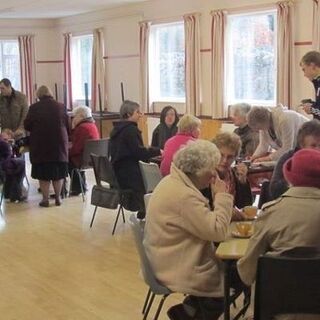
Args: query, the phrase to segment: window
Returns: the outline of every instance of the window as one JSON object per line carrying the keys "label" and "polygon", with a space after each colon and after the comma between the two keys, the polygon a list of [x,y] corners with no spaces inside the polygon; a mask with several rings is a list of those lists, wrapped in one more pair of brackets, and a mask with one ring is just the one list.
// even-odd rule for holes
{"label": "window", "polygon": [[74,100],[85,100],[85,83],[88,87],[88,99],[92,98],[91,97],[91,75],[92,55],[92,51],[93,35],[87,35],[83,36],[72,37],[71,56],[72,84],[72,92]]}
{"label": "window", "polygon": [[152,25],[150,29],[149,50],[149,83],[150,97],[152,102],[156,101],[181,102],[185,102],[185,50],[184,27],[183,21],[174,23]]}
{"label": "window", "polygon": [[228,27],[227,36],[226,69],[226,94],[228,105],[244,101],[255,105],[263,105],[270,106],[276,104],[276,11],[264,11],[264,12],[236,15],[229,15],[227,23]]}
{"label": "window", "polygon": [[17,40],[0,40],[0,78],[7,78],[11,81],[13,88],[18,89],[16,90],[21,90],[20,68],[20,64],[19,45]]}

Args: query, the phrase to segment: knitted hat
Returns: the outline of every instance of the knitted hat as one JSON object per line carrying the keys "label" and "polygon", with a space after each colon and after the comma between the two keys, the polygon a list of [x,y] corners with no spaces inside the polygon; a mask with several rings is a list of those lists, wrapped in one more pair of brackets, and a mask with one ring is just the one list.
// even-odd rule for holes
{"label": "knitted hat", "polygon": [[288,159],[283,166],[283,173],[286,180],[293,186],[312,187],[320,188],[320,151],[315,149],[302,149],[295,153],[292,158]]}

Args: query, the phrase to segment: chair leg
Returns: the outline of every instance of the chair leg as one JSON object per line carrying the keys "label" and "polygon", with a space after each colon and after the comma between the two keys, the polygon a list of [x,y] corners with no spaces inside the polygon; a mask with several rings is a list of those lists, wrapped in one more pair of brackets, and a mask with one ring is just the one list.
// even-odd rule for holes
{"label": "chair leg", "polygon": [[155,296],[155,294],[153,293],[150,300],[149,301],[149,302],[144,315],[143,320],[146,320],[149,313],[151,307],[153,303]]}
{"label": "chair leg", "polygon": [[154,318],[154,320],[157,320],[161,311],[163,305],[165,300],[166,299],[168,295],[163,295],[163,296],[160,302]]}
{"label": "chair leg", "polygon": [[151,289],[149,289],[146,297],[142,311],[142,314],[144,314],[149,300],[151,292]]}
{"label": "chair leg", "polygon": [[83,202],[85,202],[85,199],[83,186],[84,182],[81,175],[81,171],[77,169],[76,168],[76,172],[78,176],[80,184],[81,191],[82,197]]}
{"label": "chair leg", "polygon": [[121,209],[121,205],[118,210],[116,218],[113,229],[112,234],[113,236],[118,222],[118,221]]}
{"label": "chair leg", "polygon": [[123,206],[121,206],[121,210],[123,221],[124,224],[125,222],[125,218]]}
{"label": "chair leg", "polygon": [[71,195],[72,185],[73,178],[74,174],[74,170],[76,169],[72,169],[70,175],[70,180],[69,193],[69,197]]}
{"label": "chair leg", "polygon": [[96,206],[94,210],[93,216],[90,224],[90,229],[92,227],[94,219],[95,219],[95,217],[98,206]]}

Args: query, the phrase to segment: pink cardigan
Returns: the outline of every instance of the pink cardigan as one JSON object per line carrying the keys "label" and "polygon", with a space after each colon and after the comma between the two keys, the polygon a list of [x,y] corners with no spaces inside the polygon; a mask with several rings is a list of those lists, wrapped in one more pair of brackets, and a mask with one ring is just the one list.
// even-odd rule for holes
{"label": "pink cardigan", "polygon": [[181,146],[186,145],[188,141],[195,141],[196,139],[189,134],[181,133],[177,133],[176,135],[167,140],[165,144],[160,167],[160,170],[163,176],[169,175],[170,171],[171,163],[173,159],[175,153],[179,150]]}

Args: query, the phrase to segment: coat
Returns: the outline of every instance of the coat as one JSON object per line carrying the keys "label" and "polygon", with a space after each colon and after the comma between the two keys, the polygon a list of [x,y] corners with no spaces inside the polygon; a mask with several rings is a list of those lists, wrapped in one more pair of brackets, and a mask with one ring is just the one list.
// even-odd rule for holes
{"label": "coat", "polygon": [[273,140],[270,135],[268,130],[259,130],[259,144],[253,155],[254,156],[262,156],[269,152],[269,146],[277,150],[269,155],[272,161],[277,161],[283,154],[291,149],[295,148],[297,143],[297,137],[298,131],[303,123],[309,121],[309,119],[297,112],[289,110],[281,105],[271,109],[271,115],[276,138],[277,139]]}
{"label": "coat", "polygon": [[241,158],[251,157],[254,152],[256,149],[259,143],[259,133],[254,131],[249,127],[247,123],[245,126],[236,128],[233,133],[237,134],[240,138],[242,143],[241,142],[241,147],[239,155],[240,159]]}
{"label": "coat", "polygon": [[208,201],[194,185],[188,177],[172,163],[170,175],[162,179],[153,192],[148,205],[144,235],[144,244],[148,258],[158,280],[170,289],[175,292],[207,297],[221,297],[223,293],[221,263],[215,255],[215,249],[213,241],[218,242],[225,240],[232,215],[233,197],[227,193],[218,193],[215,198],[215,210],[211,211]]}
{"label": "coat", "polygon": [[68,134],[67,130],[68,122],[68,117],[65,111],[64,105],[55,101],[52,97],[43,97],[40,101],[30,106],[27,116],[24,122],[25,129],[30,132],[30,159],[32,164],[37,164],[51,162],[68,162]]}
{"label": "coat", "polygon": [[176,134],[178,129],[176,125],[174,124],[173,126],[169,127],[164,123],[160,123],[154,130],[152,136],[151,146],[156,147],[163,149],[165,144],[167,140]]}
{"label": "coat", "polygon": [[75,167],[80,167],[82,159],[82,155],[84,148],[85,142],[90,139],[99,139],[99,133],[93,119],[89,118],[83,120],[78,124],[76,126],[73,130],[71,136],[71,141],[72,145],[69,151],[69,158],[72,163]]}
{"label": "coat", "polygon": [[164,176],[168,175],[170,172],[170,168],[173,158],[175,154],[182,146],[187,144],[190,141],[195,141],[196,139],[190,135],[188,134],[182,133],[178,133],[167,141],[165,144],[160,167],[161,174]]}
{"label": "coat", "polygon": [[140,192],[144,192],[144,187],[139,165],[139,160],[143,161],[147,161],[152,157],[160,155],[160,149],[152,147],[148,148],[144,147],[141,132],[138,128],[136,123],[132,121],[119,121],[114,123],[114,127],[110,134],[109,152],[114,170],[118,181],[121,188],[125,188],[139,191]]}
{"label": "coat", "polygon": [[277,200],[266,203],[263,207],[262,213],[258,218],[255,224],[254,233],[249,242],[248,248],[245,256],[238,261],[238,268],[239,274],[243,282],[249,285],[253,283],[256,277],[257,263],[259,256],[267,253],[279,254],[283,252],[294,248],[298,246],[312,246],[320,248],[320,235],[319,231],[320,221],[320,212],[319,208],[320,200],[320,189],[308,187],[292,187]]}
{"label": "coat", "polygon": [[0,121],[2,129],[10,129],[14,132],[18,129],[24,130],[24,121],[26,117],[28,110],[28,106],[27,97],[22,93],[13,89],[12,88],[12,93],[10,97],[0,95]]}

